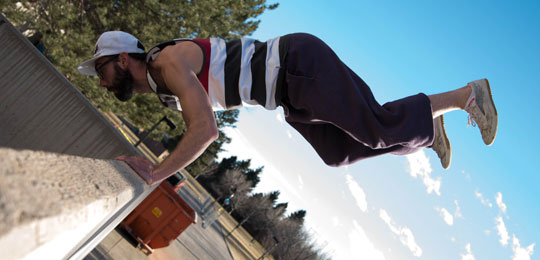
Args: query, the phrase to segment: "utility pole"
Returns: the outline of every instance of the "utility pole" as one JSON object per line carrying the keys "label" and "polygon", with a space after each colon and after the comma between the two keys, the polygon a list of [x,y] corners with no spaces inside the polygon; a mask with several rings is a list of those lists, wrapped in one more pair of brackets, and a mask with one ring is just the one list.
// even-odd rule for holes
{"label": "utility pole", "polygon": [[138,142],[134,145],[136,147],[145,140],[150,133],[163,121],[165,121],[169,127],[173,130],[176,129],[176,125],[165,116],[161,119],[155,124],[152,127],[145,135],[140,138]]}

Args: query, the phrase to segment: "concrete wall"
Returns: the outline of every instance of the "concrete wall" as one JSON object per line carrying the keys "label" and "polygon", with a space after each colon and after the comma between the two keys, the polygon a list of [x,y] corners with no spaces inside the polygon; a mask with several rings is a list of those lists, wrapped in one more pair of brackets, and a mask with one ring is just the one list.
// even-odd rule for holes
{"label": "concrete wall", "polygon": [[[152,188],[147,186],[140,177],[121,162],[102,160],[111,159],[122,154],[139,154],[91,104],[88,100],[61,75],[44,56],[40,53],[0,14],[0,114],[0,193],[0,251],[3,259],[18,259],[25,256],[31,259],[81,259],[92,249],[134,208],[151,192]],[[68,156],[64,154],[81,156],[90,158]]]}
{"label": "concrete wall", "polygon": [[87,235],[103,222],[111,219],[111,214],[120,210],[136,196],[149,190],[125,163],[119,161],[94,159],[39,151],[19,150],[0,148],[0,218],[0,249],[3,259],[59,259],[68,258],[70,253],[80,242],[87,240]]}
{"label": "concrete wall", "polygon": [[0,15],[0,85],[0,146],[24,149],[39,150],[104,159],[110,159],[122,154],[136,154],[136,150],[123,138],[118,133],[77,89],[60,73],[53,66],[37,49],[9,24],[5,18]]}

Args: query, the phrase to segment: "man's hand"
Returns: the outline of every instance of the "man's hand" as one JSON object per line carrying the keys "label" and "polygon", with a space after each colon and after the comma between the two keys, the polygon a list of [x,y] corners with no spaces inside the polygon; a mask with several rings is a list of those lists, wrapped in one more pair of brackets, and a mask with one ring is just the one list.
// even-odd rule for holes
{"label": "man's hand", "polygon": [[118,160],[123,161],[129,165],[137,174],[145,180],[148,185],[152,185],[158,181],[153,178],[152,173],[154,168],[154,164],[146,158],[142,156],[132,156],[122,155],[115,158],[115,160]]}

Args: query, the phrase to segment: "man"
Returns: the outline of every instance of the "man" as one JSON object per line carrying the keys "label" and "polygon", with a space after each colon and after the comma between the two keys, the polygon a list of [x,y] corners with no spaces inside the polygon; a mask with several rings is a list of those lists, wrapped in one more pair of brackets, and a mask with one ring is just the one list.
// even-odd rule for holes
{"label": "man", "polygon": [[379,106],[365,82],[345,65],[325,43],[312,35],[300,33],[279,37],[262,42],[244,38],[227,42],[221,39],[180,39],[160,44],[145,53],[144,46],[132,35],[124,32],[112,31],[103,33],[98,40],[93,58],[81,64],[78,68],[82,74],[99,76],[101,86],[114,93],[122,101],[128,100],[134,91],[140,93],[156,93],[165,106],[182,111],[187,128],[184,136],[174,151],[159,165],[155,166],[143,157],[121,156],[117,159],[125,161],[151,185],[160,181],[193,162],[218,136],[213,110],[231,109],[246,105],[259,105],[271,110],[280,106],[284,107],[286,121],[304,136],[317,152],[326,164],[333,166],[349,164],[359,160],[387,153],[408,154],[428,146],[436,151],[444,168],[448,168],[451,160],[451,148],[444,129],[443,114],[453,110],[465,110],[480,129],[485,145],[493,144],[497,129],[497,115],[488,81],[484,79],[471,82],[465,86],[445,93],[428,96],[422,93],[384,104]]}

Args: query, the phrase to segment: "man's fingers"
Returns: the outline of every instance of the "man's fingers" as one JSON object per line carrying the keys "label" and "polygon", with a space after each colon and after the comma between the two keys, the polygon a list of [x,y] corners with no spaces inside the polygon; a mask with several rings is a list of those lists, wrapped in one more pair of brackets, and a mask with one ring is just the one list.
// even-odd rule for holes
{"label": "man's fingers", "polygon": [[121,156],[117,156],[115,159],[115,160],[119,160],[123,161],[129,156],[125,155],[119,155]]}
{"label": "man's fingers", "polygon": [[146,158],[141,156],[130,156],[122,155],[117,157],[114,159],[123,161],[131,167],[140,177],[144,179],[147,184],[149,185],[153,184],[152,177],[152,172],[154,167],[153,163]]}

